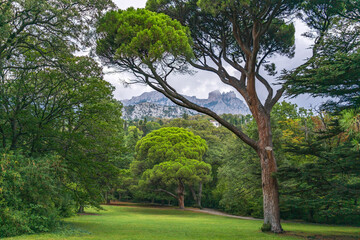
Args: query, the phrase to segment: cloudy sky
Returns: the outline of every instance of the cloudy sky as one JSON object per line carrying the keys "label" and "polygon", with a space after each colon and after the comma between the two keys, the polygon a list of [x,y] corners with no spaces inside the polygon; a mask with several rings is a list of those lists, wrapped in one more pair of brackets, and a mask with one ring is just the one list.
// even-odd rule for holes
{"label": "cloudy sky", "polygon": [[[222,92],[227,92],[232,91],[232,88],[221,83],[216,75],[206,72],[199,71],[195,74],[190,76],[188,75],[175,75],[172,80],[173,86],[181,93],[191,96],[196,96],[199,98],[207,98],[209,92],[215,90],[219,90]],[[291,69],[300,65],[311,53],[308,47],[311,43],[311,41],[301,36],[307,29],[301,22],[295,22],[296,32],[296,53],[294,58],[290,59],[281,56],[271,59],[277,64],[278,70],[283,69]],[[129,73],[114,73],[114,71],[106,68],[105,71],[105,79],[112,83],[116,88],[114,95],[118,100],[129,99],[134,96],[137,96],[144,92],[151,91],[153,90],[149,87],[137,84],[125,87],[123,82],[133,76]],[[298,104],[299,106],[308,108],[318,106],[322,99],[315,99],[305,95],[303,95],[294,99],[285,99],[288,101]],[[129,7],[140,8],[144,8],[147,0],[114,0],[118,7],[122,9],[125,9]],[[265,90],[260,88],[259,95],[261,99],[265,99]],[[237,94],[239,98],[241,96]]]}

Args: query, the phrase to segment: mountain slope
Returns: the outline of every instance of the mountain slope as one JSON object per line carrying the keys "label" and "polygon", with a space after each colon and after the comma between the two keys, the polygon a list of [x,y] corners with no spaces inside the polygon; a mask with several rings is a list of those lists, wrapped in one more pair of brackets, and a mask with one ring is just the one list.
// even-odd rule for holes
{"label": "mountain slope", "polygon": [[[185,113],[191,115],[197,114],[197,112],[190,110],[184,108],[176,105],[162,94],[153,90],[152,92],[146,92],[140,95],[127,100],[121,100],[124,106],[123,111],[123,119],[141,119],[147,116],[151,117],[172,118],[181,117]],[[184,96],[189,100],[201,106],[207,107],[218,114],[230,113],[233,114],[240,114],[245,115],[249,113],[247,106],[238,98],[236,97],[235,92],[221,93],[217,89],[216,91],[210,92],[207,99],[199,99],[193,96]]]}

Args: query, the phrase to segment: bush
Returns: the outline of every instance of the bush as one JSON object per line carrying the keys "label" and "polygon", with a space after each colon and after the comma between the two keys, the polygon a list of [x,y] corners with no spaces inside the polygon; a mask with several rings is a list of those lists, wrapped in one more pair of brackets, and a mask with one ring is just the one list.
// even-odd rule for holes
{"label": "bush", "polygon": [[60,178],[64,170],[60,160],[55,156],[50,156],[39,158],[27,158],[19,154],[2,154],[0,158],[0,195],[0,238],[13,236],[26,233],[45,232],[49,231],[58,226],[62,213],[68,213],[69,204],[67,204],[66,195],[60,181]]}

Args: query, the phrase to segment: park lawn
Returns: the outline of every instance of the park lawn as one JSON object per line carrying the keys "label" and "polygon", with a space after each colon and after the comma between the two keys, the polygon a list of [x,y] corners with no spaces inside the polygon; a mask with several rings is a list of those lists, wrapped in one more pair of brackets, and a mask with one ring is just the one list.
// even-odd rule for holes
{"label": "park lawn", "polygon": [[[162,208],[155,208],[139,206],[104,206],[106,211],[97,212],[91,209],[86,211],[89,213],[96,213],[100,215],[85,215],[77,216],[64,220],[72,227],[60,232],[49,234],[26,235],[7,239],[16,240],[34,239],[38,240],[53,239],[67,239],[72,240],[89,239],[93,240],[97,239],[147,240],[163,240],[202,239],[206,240],[213,239],[225,240],[244,239],[252,239],[256,240],[267,239],[304,239],[304,237],[312,237],[306,239],[360,239],[360,228],[354,227],[335,226],[297,223],[284,223],[283,226],[287,233],[279,235],[263,233],[259,230],[263,222],[255,220],[245,220],[180,210],[176,209]],[[318,235],[328,236],[324,238]]]}

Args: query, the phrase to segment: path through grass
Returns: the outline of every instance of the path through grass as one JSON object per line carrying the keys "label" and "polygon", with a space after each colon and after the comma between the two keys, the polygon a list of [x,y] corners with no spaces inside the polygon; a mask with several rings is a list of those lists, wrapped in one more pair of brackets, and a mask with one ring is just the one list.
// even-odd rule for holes
{"label": "path through grass", "polygon": [[[73,217],[65,220],[76,230],[69,230],[57,233],[22,236],[8,239],[18,240],[29,239],[43,240],[47,239],[92,240],[154,240],[182,240],[189,239],[204,240],[217,239],[221,240],[252,239],[256,240],[269,239],[304,239],[303,235],[308,239],[360,239],[360,228],[296,223],[284,223],[282,227],[290,233],[280,235],[260,233],[261,221],[236,219],[232,218],[188,211],[183,211],[175,209],[143,207],[137,206],[105,206],[106,211],[98,212],[99,215],[85,215]],[[98,213],[92,209],[86,212]],[[319,237],[319,235],[324,235],[328,237]]]}

